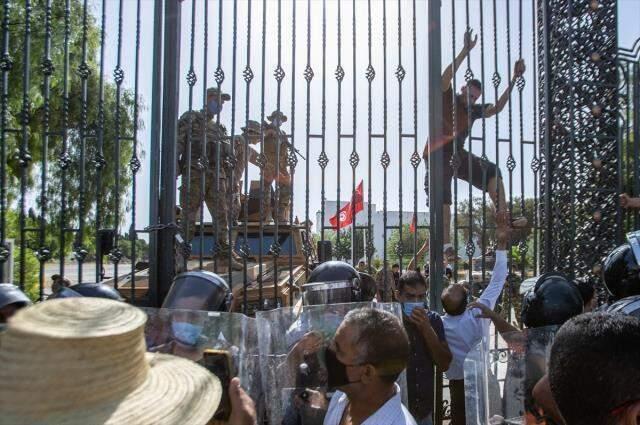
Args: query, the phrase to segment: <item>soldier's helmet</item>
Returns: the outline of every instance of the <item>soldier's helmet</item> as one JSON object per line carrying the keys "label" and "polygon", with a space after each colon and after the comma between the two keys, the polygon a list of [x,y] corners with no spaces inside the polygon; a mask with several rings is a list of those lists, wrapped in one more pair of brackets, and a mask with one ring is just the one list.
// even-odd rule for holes
{"label": "soldier's helmet", "polygon": [[278,121],[281,123],[287,122],[287,116],[282,113],[282,112],[278,110],[274,110],[271,114],[272,115],[267,116],[267,119],[273,123],[273,122]]}
{"label": "soldier's helmet", "polygon": [[215,98],[217,99],[219,95],[222,101],[230,101],[231,99],[230,95],[221,91],[218,87],[211,87],[207,89],[207,95],[208,97],[213,96],[217,97]]}
{"label": "soldier's helmet", "polygon": [[241,128],[243,132],[244,133],[250,135],[260,135],[261,130],[261,126],[259,122],[252,120],[248,120],[246,126]]}
{"label": "soldier's helmet", "polygon": [[640,232],[635,232],[627,235],[628,243],[621,245],[616,248],[608,255],[604,261],[602,272],[603,281],[613,300],[617,300],[635,295],[640,295]]}
{"label": "soldier's helmet", "polygon": [[357,302],[362,300],[361,291],[361,275],[356,269],[346,262],[338,261],[329,261],[321,264],[314,269],[309,276],[306,284],[302,286],[303,292],[303,300],[306,305],[316,305]]}
{"label": "soldier's helmet", "polygon": [[15,285],[7,283],[0,283],[0,308],[13,304],[18,304],[23,307],[31,304],[30,300],[24,292],[22,291]]}
{"label": "soldier's helmet", "polygon": [[577,285],[564,275],[558,272],[551,272],[542,275],[538,278],[534,288],[528,291],[523,297],[521,317],[523,323],[529,328],[533,328],[556,325],[561,325],[571,318],[583,312],[583,300]]}
{"label": "soldier's helmet", "polygon": [[640,295],[633,296],[621,299],[607,307],[607,312],[616,313],[620,313],[629,315],[640,318]]}
{"label": "soldier's helmet", "polygon": [[226,281],[218,275],[214,273],[206,271],[192,271],[179,274],[176,276],[167,296],[162,304],[162,308],[175,309],[204,310],[202,311],[226,311],[227,305],[230,301],[231,291]]}
{"label": "soldier's helmet", "polygon": [[67,287],[61,287],[58,291],[53,293],[48,299],[84,297],[104,298],[119,301],[123,301],[123,299],[117,290],[108,285],[100,283],[81,283]]}

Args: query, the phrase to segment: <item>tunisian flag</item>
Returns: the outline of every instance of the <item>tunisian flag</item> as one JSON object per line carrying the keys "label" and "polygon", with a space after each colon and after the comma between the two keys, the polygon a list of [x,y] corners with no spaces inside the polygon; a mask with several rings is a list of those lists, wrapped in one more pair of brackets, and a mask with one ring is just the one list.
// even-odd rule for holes
{"label": "tunisian flag", "polygon": [[354,222],[354,214],[356,214],[364,209],[363,202],[363,181],[361,180],[354,193],[351,201],[341,208],[338,215],[332,216],[329,220],[332,227],[339,229],[347,226]]}

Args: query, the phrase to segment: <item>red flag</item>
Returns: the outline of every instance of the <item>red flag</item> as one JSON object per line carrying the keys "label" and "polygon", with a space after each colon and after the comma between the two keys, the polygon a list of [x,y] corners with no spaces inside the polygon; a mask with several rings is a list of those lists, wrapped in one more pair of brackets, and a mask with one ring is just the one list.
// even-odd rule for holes
{"label": "red flag", "polygon": [[415,233],[417,228],[417,217],[415,213],[414,213],[409,227],[410,233]]}
{"label": "red flag", "polygon": [[341,208],[338,215],[332,216],[329,220],[332,227],[339,229],[347,226],[354,222],[355,217],[353,216],[364,209],[363,198],[363,181],[361,181],[357,187],[352,197],[351,201]]}

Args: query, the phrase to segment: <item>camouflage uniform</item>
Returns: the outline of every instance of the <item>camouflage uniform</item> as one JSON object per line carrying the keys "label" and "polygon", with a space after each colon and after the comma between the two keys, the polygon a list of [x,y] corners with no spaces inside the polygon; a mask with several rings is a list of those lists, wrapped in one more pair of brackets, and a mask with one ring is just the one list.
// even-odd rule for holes
{"label": "camouflage uniform", "polygon": [[[180,187],[180,205],[182,209],[183,219],[187,221],[190,236],[195,233],[194,225],[203,199],[217,223],[217,233],[216,238],[219,257],[226,257],[229,247],[228,233],[229,227],[228,186],[227,171],[225,165],[225,160],[231,152],[227,136],[226,128],[213,120],[214,115],[205,109],[198,111],[187,111],[180,118],[178,123],[177,160],[177,169],[182,178],[182,183]],[[190,175],[188,176],[188,159],[187,144],[190,136],[191,141],[190,164]],[[206,157],[203,156],[203,131],[206,127]],[[218,88],[209,88],[207,96],[218,95]],[[226,94],[221,94],[220,97],[223,101],[231,98]],[[201,190],[203,177],[204,179],[204,194]],[[218,152],[221,163],[217,164]]]}
{"label": "camouflage uniform", "polygon": [[257,121],[247,121],[247,126],[243,128],[243,135],[235,137],[234,144],[235,165],[234,170],[232,188],[233,195],[232,210],[232,220],[237,221],[239,217],[241,205],[241,196],[242,190],[241,183],[245,170],[246,163],[245,160],[245,146],[247,149],[247,161],[252,164],[257,165],[258,152],[250,146],[260,135],[260,125]]}
{"label": "camouflage uniform", "polygon": [[[287,135],[280,128],[281,123],[286,122],[288,118],[279,111],[274,111],[267,119],[272,122],[266,126],[263,151],[266,158],[266,164],[263,171],[263,209],[265,221],[270,221],[273,219],[272,210],[273,206],[278,210],[278,222],[287,222],[289,219],[289,215],[291,204],[291,176],[289,172],[287,161],[288,153],[288,142]],[[276,187],[280,189],[278,205],[273,205],[272,200],[271,185],[276,181]],[[279,156],[278,153],[278,143],[279,145]]]}

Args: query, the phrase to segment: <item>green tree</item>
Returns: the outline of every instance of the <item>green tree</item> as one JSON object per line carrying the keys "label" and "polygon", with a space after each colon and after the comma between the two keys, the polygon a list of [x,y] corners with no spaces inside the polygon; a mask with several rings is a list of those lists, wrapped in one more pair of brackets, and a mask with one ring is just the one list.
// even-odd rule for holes
{"label": "green tree", "polygon": [[[496,225],[495,214],[495,208],[488,198],[484,209],[481,197],[475,197],[473,201],[471,212],[471,227],[469,223],[470,204],[468,199],[462,201],[458,204],[457,215],[457,227],[460,229],[459,238],[461,244],[466,242],[469,238],[469,226],[471,229],[474,242],[478,244],[482,242],[483,234],[487,245],[495,244],[495,229]],[[533,226],[534,220],[535,200],[531,198],[525,198],[523,211],[520,197],[514,197],[512,214],[513,218],[523,216],[527,218],[529,227]]]}
{"label": "green tree", "polygon": [[[495,209],[490,200],[487,200],[483,218],[482,198],[477,197],[473,199],[471,215],[471,226],[469,226],[469,200],[464,200],[458,204],[457,222],[459,227],[458,242],[461,247],[469,240],[469,227],[471,230],[472,239],[476,247],[482,249],[483,239],[485,247],[493,246],[495,242],[495,229],[496,225],[495,216]],[[523,211],[521,197],[514,197],[512,214],[513,218],[523,216],[527,218],[528,226],[526,230],[515,232],[512,241],[511,257],[513,266],[520,270],[524,260],[525,269],[532,268],[536,256],[533,249],[533,232],[528,230],[533,227],[536,204],[534,198],[525,198]],[[520,247],[526,247],[526,254],[523,260]]]}
{"label": "green tree", "polygon": [[[340,237],[338,242],[337,231],[329,230],[325,231],[325,240],[331,241],[333,248],[334,257],[340,260],[351,261],[352,251],[352,229],[350,228],[344,230],[340,230]],[[364,229],[356,229],[355,238],[355,244],[354,257],[356,262],[365,256],[364,235]]]}
{"label": "green tree", "polygon": [[135,260],[139,261],[142,260],[148,260],[148,243],[144,240],[139,238],[132,240],[130,234],[125,234],[120,237],[120,248],[124,257],[132,261],[134,260],[132,249],[132,247],[135,243]]}
{"label": "green tree", "polygon": [[[69,65],[67,76],[68,102],[64,96],[65,33],[64,14],[64,2],[52,2],[52,14],[50,67],[45,59],[45,1],[39,0],[32,3],[30,49],[28,98],[27,147],[32,160],[26,167],[27,184],[26,197],[37,200],[36,214],[42,206],[40,179],[46,173],[46,244],[54,255],[59,255],[61,248],[68,253],[74,243],[89,248],[94,246],[95,229],[98,219],[102,227],[119,227],[131,206],[126,195],[131,187],[132,177],[130,161],[143,155],[139,147],[136,153],[133,148],[135,95],[129,90],[121,89],[118,103],[117,86],[107,80],[114,70],[104,69],[103,120],[100,114],[99,102],[100,76],[99,60],[100,48],[100,30],[93,15],[88,14],[86,33],[86,66],[83,66],[83,6],[80,0],[70,0],[68,53]],[[8,75],[9,79],[7,122],[8,128],[22,129],[24,48],[25,10],[23,2],[11,0],[9,14],[10,27],[9,50],[13,65]],[[9,205],[17,205],[21,197],[19,153],[23,142],[21,133],[7,133]],[[67,233],[64,247],[59,246],[60,228],[78,228],[82,222],[85,230],[81,241],[77,235]],[[45,105],[44,88],[45,72],[51,69],[48,114]],[[79,69],[86,69],[87,103],[82,105],[83,80]],[[45,122],[48,115],[49,121],[48,149],[44,150]],[[84,163],[81,159],[83,133],[84,137]],[[45,154],[48,162],[46,169],[41,163]],[[62,135],[66,131],[66,150]],[[85,179],[79,178],[83,166]],[[83,110],[86,105],[86,119],[83,119]],[[132,75],[128,75],[126,81],[131,82]]]}
{"label": "green tree", "polygon": [[[34,301],[39,300],[39,262],[35,255],[33,250],[29,249],[29,243],[25,252],[25,269],[24,292]],[[7,238],[15,241],[19,240],[20,234],[18,220],[19,222],[19,213],[14,209],[7,210]],[[13,283],[17,285],[20,279],[21,261],[21,250],[20,245],[16,243],[12,254],[14,259],[13,270]],[[34,242],[34,237],[28,234],[29,242]]]}
{"label": "green tree", "polygon": [[[402,268],[406,267],[413,257],[428,238],[428,234],[427,230],[421,228],[417,229],[417,238],[414,238],[414,233],[410,233],[409,224],[404,224],[402,231]],[[396,263],[400,264],[400,257],[398,254],[398,248],[400,240],[400,233],[399,229],[393,229],[388,237],[387,246],[387,259],[390,264]],[[418,259],[418,264],[420,267],[423,259]]]}

